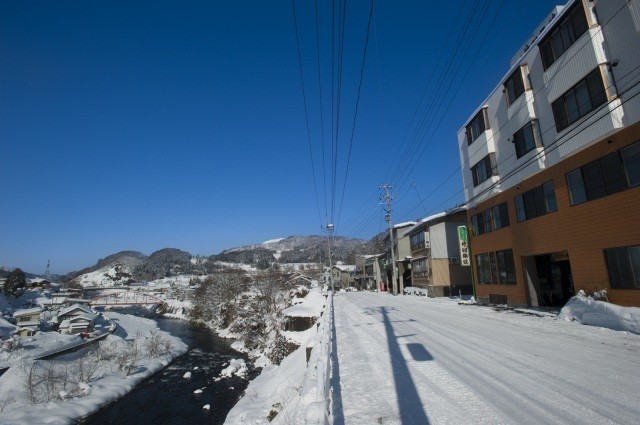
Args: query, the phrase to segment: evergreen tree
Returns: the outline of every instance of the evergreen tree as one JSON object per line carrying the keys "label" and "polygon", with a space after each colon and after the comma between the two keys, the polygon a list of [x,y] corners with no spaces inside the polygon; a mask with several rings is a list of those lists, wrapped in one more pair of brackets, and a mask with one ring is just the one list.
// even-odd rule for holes
{"label": "evergreen tree", "polygon": [[4,293],[9,294],[15,295],[18,289],[26,287],[26,276],[24,272],[20,269],[16,268],[9,274],[4,284]]}

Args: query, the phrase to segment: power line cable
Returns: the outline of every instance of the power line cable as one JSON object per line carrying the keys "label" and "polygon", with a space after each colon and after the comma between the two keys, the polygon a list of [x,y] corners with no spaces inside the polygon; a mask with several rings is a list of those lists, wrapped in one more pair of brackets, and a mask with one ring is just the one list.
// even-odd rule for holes
{"label": "power line cable", "polygon": [[374,0],[371,0],[370,7],[369,17],[366,32],[365,44],[364,45],[362,62],[358,87],[357,92],[354,116],[352,125],[350,141],[349,142],[347,159],[340,203],[338,217],[336,222],[339,223],[341,216],[342,208],[345,194],[352,151],[353,142],[354,140],[360,101],[360,97],[364,75],[371,26],[374,8]]}
{"label": "power line cable", "polygon": [[322,226],[322,221],[319,204],[315,170],[311,140],[307,101],[303,71],[298,30],[298,25],[295,6],[295,0],[291,0],[293,14],[293,18],[295,30],[297,51],[298,57],[299,71],[301,82],[304,106],[305,118],[307,133],[307,138],[310,158],[314,190],[319,221]]}

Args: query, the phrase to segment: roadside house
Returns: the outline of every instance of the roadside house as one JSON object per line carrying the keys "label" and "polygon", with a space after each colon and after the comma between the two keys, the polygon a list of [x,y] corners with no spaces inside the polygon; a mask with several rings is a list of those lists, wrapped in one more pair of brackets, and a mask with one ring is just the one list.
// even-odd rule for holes
{"label": "roadside house", "polygon": [[406,236],[410,238],[412,282],[413,286],[428,289],[428,296],[433,297],[451,296],[460,294],[469,295],[473,293],[470,267],[461,265],[457,232],[458,226],[466,225],[466,207],[458,207],[425,218],[407,231]]}
{"label": "roadside house", "polygon": [[333,283],[336,290],[341,289],[345,289],[351,286],[355,286],[355,273],[356,265],[334,265],[331,272],[332,276]]}

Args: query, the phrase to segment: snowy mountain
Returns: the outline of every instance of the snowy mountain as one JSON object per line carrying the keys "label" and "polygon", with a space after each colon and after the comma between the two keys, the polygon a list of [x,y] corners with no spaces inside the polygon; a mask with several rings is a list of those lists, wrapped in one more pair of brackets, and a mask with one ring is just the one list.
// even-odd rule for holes
{"label": "snowy mountain", "polygon": [[[292,236],[270,240],[262,243],[232,248],[208,257],[194,256],[187,252],[173,248],[166,248],[155,252],[148,256],[136,251],[123,251],[99,260],[94,266],[70,274],[66,277],[70,282],[82,286],[113,286],[126,285],[136,281],[144,280],[149,281],[161,278],[182,275],[206,275],[231,264],[253,268],[266,269],[273,263],[284,264],[292,264],[327,263],[328,237],[314,235],[312,236]],[[341,261],[353,265],[357,254],[382,253],[381,238],[379,234],[369,241],[338,236],[331,238],[331,249],[334,262]]]}
{"label": "snowy mountain", "polygon": [[155,252],[148,256],[136,251],[123,251],[99,260],[96,265],[68,275],[70,282],[83,286],[111,286],[126,285],[136,281],[145,280],[153,280],[164,277],[188,274],[202,275],[213,271],[217,266],[210,262],[204,257],[195,257],[187,252],[172,248],[166,248]]}
{"label": "snowy mountain", "polygon": [[[313,235],[311,236],[292,236],[267,241],[260,244],[249,245],[226,250],[216,255],[209,257],[213,260],[220,261],[242,263],[256,263],[263,262],[294,263],[327,262],[328,238],[324,236]],[[369,243],[364,240],[336,236],[331,239],[331,248],[334,261],[343,261],[354,264],[355,255],[368,253]]]}

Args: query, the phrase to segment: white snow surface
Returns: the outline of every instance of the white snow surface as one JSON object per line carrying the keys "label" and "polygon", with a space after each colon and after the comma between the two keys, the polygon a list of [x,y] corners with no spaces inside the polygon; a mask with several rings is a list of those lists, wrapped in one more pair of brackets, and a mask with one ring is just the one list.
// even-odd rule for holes
{"label": "white snow surface", "polygon": [[[542,423],[587,424],[639,423],[640,370],[637,366],[640,338],[628,324],[637,323],[637,308],[626,308],[592,300],[580,295],[571,301],[560,317],[525,309],[514,310],[483,307],[454,298],[429,298],[422,296],[393,296],[386,293],[342,292],[335,296],[335,335],[331,356],[331,395],[329,424],[493,424]],[[318,344],[321,333],[315,327],[303,332],[285,332],[285,337],[302,345],[278,365],[268,365],[249,386],[244,396],[227,416],[225,424],[282,424],[305,423],[305,418],[321,418],[326,405],[318,396],[316,376],[323,357]],[[304,301],[286,311],[289,316],[301,313]],[[575,325],[594,321],[597,312],[597,327]],[[308,364],[305,355],[306,347],[313,347]],[[321,330],[328,321],[326,313],[319,322]],[[306,297],[321,299],[318,293]],[[632,331],[616,331],[602,326]]]}
{"label": "white snow surface", "polygon": [[[139,336],[144,337],[154,331],[171,341],[172,346],[170,354],[152,358],[144,351],[135,364],[135,370],[128,376],[119,370],[101,362],[96,376],[88,382],[80,382],[78,386],[83,395],[67,400],[62,400],[39,404],[30,404],[26,395],[24,371],[18,366],[13,366],[0,377],[0,400],[14,400],[5,406],[0,416],[0,424],[67,424],[74,423],[76,419],[91,413],[131,391],[138,383],[169,364],[173,358],[186,352],[188,347],[180,339],[158,329],[155,320],[109,312],[106,315],[119,326],[114,335],[110,335],[101,343],[116,349],[123,343],[123,338],[129,341]],[[82,356],[82,353],[64,356]]]}
{"label": "white snow surface", "polygon": [[334,297],[336,342],[332,356],[333,365],[331,414],[334,424],[490,424],[541,423],[586,424],[638,423],[640,416],[640,370],[638,363],[640,348],[640,335],[601,328],[578,326],[562,320],[519,314],[508,310],[498,311],[485,307],[458,304],[452,300],[394,296],[368,292],[344,292]]}
{"label": "white snow surface", "polygon": [[606,302],[595,300],[591,297],[585,295],[584,291],[579,291],[578,295],[574,296],[570,300],[562,309],[557,318],[568,321],[575,321],[582,324],[587,325],[603,327],[616,330],[633,332],[640,335],[640,308],[634,307],[623,307]]}
{"label": "white snow surface", "polygon": [[301,302],[284,310],[283,314],[286,316],[297,317],[319,317],[325,305],[325,298],[320,291],[316,289],[309,292],[301,301]]}
{"label": "white snow surface", "polygon": [[246,377],[248,372],[248,368],[244,359],[241,358],[237,359],[232,359],[229,365],[220,372],[220,377],[230,377],[234,375],[241,377]]}

